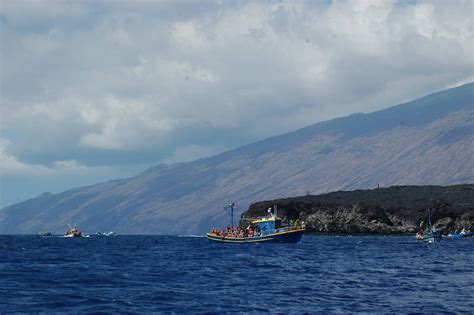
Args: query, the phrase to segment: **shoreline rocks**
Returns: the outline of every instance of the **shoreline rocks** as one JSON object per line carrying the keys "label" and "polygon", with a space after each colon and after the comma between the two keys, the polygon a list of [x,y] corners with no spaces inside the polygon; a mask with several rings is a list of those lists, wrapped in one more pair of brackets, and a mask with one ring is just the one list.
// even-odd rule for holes
{"label": "shoreline rocks", "polygon": [[308,233],[338,235],[403,235],[415,233],[421,221],[428,222],[428,211],[430,211],[433,225],[445,235],[460,226],[474,226],[474,184],[463,184],[450,186],[395,186],[370,190],[340,191],[314,196],[312,195],[258,202],[251,205],[247,211],[242,214],[241,221],[252,219],[266,214],[268,208],[276,206],[278,210],[278,215],[285,220],[304,220]]}

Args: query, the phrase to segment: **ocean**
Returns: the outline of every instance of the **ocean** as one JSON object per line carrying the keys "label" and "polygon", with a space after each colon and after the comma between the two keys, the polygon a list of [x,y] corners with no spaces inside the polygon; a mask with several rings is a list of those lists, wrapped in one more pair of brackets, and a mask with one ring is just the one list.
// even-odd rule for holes
{"label": "ocean", "polygon": [[353,312],[382,313],[474,313],[474,239],[446,239],[436,244],[417,244],[412,237],[348,237],[304,236],[299,244],[229,244],[211,243],[204,237],[174,236],[118,236],[114,237],[71,238],[23,236],[0,236],[0,313],[23,312],[63,312],[67,313],[114,312],[216,313],[236,312],[241,313],[349,313]]}

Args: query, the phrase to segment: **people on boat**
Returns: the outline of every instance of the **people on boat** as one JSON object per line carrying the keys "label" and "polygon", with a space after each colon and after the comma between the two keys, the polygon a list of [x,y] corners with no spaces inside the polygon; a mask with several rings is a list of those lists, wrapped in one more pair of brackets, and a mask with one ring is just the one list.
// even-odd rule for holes
{"label": "people on boat", "polygon": [[281,224],[283,220],[279,219],[280,220],[276,221],[274,227],[269,229],[268,226],[264,225],[262,226],[253,222],[243,226],[234,227],[228,223],[225,229],[216,228],[212,228],[211,233],[220,237],[225,238],[254,238],[266,236],[268,234],[275,234],[282,233],[294,230],[305,229],[305,222],[299,219],[295,220],[287,221],[287,224]]}
{"label": "people on boat", "polygon": [[296,227],[300,229],[304,229],[305,227],[305,222],[302,220],[298,220],[300,219],[296,220]]}
{"label": "people on boat", "polygon": [[420,226],[419,230],[416,234],[416,238],[419,239],[423,239],[424,237],[429,235],[429,230],[425,230],[423,220],[420,224]]}
{"label": "people on boat", "polygon": [[78,229],[75,227],[71,227],[65,234],[66,237],[82,237],[82,232]]}
{"label": "people on boat", "polygon": [[218,228],[212,228],[211,233],[222,237],[237,238],[244,238],[255,237],[261,235],[260,230],[258,226],[254,226],[250,224],[246,227],[233,227],[229,224],[226,229],[227,230],[223,230]]}

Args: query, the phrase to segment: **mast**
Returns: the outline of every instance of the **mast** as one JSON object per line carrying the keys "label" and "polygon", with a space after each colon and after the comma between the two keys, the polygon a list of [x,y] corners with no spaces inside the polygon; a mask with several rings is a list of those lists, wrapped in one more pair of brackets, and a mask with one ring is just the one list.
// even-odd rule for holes
{"label": "mast", "polygon": [[430,209],[428,209],[429,221],[429,225],[430,231],[432,228],[431,217],[431,213]]}
{"label": "mast", "polygon": [[233,220],[234,214],[234,210],[235,204],[234,203],[230,203],[230,204],[224,207],[224,209],[230,209],[231,215],[231,224],[232,228],[234,227]]}
{"label": "mast", "polygon": [[231,223],[233,229],[234,226],[233,222],[234,212],[234,208],[235,204],[233,203],[232,203],[228,206],[230,206],[231,212]]}

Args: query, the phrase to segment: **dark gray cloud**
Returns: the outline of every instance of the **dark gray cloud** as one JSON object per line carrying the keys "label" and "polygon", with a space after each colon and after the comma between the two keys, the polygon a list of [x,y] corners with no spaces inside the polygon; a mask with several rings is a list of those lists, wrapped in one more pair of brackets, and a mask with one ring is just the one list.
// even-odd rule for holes
{"label": "dark gray cloud", "polygon": [[171,163],[206,156],[269,136],[286,132],[313,123],[342,115],[376,110],[458,84],[473,80],[473,1],[216,1],[10,1],[3,1],[0,16],[2,43],[2,84],[1,147],[2,169],[11,176],[28,173],[41,178],[66,178],[69,168],[80,169],[83,174],[102,172],[104,178],[125,173],[118,171],[165,161]]}

